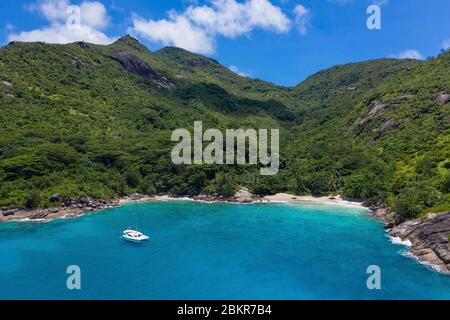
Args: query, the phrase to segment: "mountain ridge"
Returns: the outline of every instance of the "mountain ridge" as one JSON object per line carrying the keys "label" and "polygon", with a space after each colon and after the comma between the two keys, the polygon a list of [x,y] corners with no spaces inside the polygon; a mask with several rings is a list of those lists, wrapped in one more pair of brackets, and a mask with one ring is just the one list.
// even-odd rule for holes
{"label": "mountain ridge", "polygon": [[[261,195],[287,191],[299,194],[323,194],[338,193],[367,200],[372,203],[387,203],[406,218],[434,208],[448,207],[449,203],[449,168],[448,134],[449,105],[445,98],[450,89],[448,51],[430,61],[383,59],[335,66],[312,75],[295,87],[282,87],[266,82],[239,76],[215,60],[172,47],[152,52],[131,36],[124,36],[111,45],[103,46],[80,42],[63,45],[53,45],[41,43],[12,43],[0,49],[0,117],[4,126],[0,140],[0,205],[26,207],[34,197],[33,207],[50,205],[50,195],[56,193],[71,197],[90,196],[97,199],[110,198],[132,192],[184,195],[220,192],[225,181],[230,191],[242,185]],[[203,120],[205,126],[219,128],[281,128],[281,171],[276,177],[260,177],[256,166],[175,166],[170,163],[170,132],[177,128],[191,128],[195,120]],[[426,189],[432,198],[421,194],[420,189]],[[434,98],[439,93],[443,104]],[[415,201],[406,202],[408,195]]]}

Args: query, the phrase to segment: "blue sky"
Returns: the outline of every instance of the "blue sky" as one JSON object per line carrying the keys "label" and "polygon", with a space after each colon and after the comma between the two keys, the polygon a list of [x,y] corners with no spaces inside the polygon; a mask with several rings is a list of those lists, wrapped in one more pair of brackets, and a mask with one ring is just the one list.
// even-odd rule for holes
{"label": "blue sky", "polygon": [[[60,0],[1,0],[0,5],[0,41],[5,44],[12,40],[64,43],[82,40],[98,43],[109,43],[124,34],[131,33],[153,51],[167,45],[176,45],[214,58],[239,73],[283,85],[295,85],[313,73],[333,65],[385,57],[403,57],[423,58],[438,54],[440,50],[450,46],[450,0],[215,0],[100,0],[96,1]],[[378,4],[381,9],[381,30],[369,30],[365,24],[369,14],[365,13],[370,4]],[[75,29],[67,25],[68,20],[77,25]],[[72,5],[79,5],[79,12],[73,8],[67,9]]]}

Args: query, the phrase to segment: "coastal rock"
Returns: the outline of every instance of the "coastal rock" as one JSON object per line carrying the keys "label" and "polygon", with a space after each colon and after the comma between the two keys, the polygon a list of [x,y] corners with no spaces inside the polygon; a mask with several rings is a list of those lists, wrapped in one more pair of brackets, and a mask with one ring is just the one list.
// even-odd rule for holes
{"label": "coastal rock", "polygon": [[449,244],[450,226],[450,212],[444,213],[435,213],[429,214],[422,218],[405,222],[397,226],[390,231],[390,236],[400,237],[403,241],[408,240],[412,243],[411,252],[421,261],[431,264],[437,269],[443,272],[450,272],[450,268],[447,267],[450,265],[450,248]]}
{"label": "coastal rock", "polygon": [[63,198],[58,194],[54,194],[49,198],[59,199],[63,202],[58,206],[37,209],[33,210],[17,209],[11,209],[8,207],[1,207],[0,221],[8,221],[20,219],[40,220],[41,219],[53,219],[62,217],[69,218],[74,218],[83,215],[83,213],[96,211],[104,209],[118,207],[120,203],[119,199],[97,201],[87,197],[83,197],[79,199],[73,198]]}
{"label": "coastal rock", "polygon": [[392,228],[395,224],[395,213],[393,212],[387,207],[383,205],[376,205],[378,206],[373,206],[369,208],[373,211],[373,216],[376,218],[385,222],[385,227],[391,226],[390,227]]}
{"label": "coastal rock", "polygon": [[250,203],[255,201],[255,196],[248,191],[248,189],[244,188],[242,188],[242,189],[235,193],[234,198],[233,196],[234,201],[238,202],[239,203]]}
{"label": "coastal rock", "polygon": [[44,219],[48,216],[50,212],[47,210],[37,210],[29,217],[31,220]]}
{"label": "coastal rock", "polygon": [[88,197],[81,197],[79,201],[80,204],[87,204],[91,202],[93,202],[91,201],[93,200]]}
{"label": "coastal rock", "polygon": [[130,199],[134,201],[141,200],[143,196],[141,194],[137,193],[133,193],[129,195]]}
{"label": "coastal rock", "polygon": [[205,194],[199,194],[201,195],[194,196],[193,199],[199,201],[201,201],[212,202],[216,200],[217,199],[213,196]]}
{"label": "coastal rock", "polygon": [[64,198],[63,201],[64,205],[68,207],[76,204],[77,202],[75,198]]}
{"label": "coastal rock", "polygon": [[15,214],[15,210],[6,210],[2,212],[3,216],[7,217],[9,216],[13,216]]}

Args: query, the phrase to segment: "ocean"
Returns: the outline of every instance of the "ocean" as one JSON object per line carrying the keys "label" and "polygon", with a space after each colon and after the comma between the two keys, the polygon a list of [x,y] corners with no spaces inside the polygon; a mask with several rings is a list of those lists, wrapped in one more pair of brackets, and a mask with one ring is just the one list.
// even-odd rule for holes
{"label": "ocean", "polygon": [[[11,222],[0,224],[0,299],[285,299],[450,299],[450,276],[441,274],[407,256],[408,247],[391,241],[380,222],[371,217],[369,212],[363,209],[334,205],[299,203],[280,203],[243,205],[223,203],[204,203],[189,201],[157,201],[139,204],[131,204],[74,219],[60,219],[44,223]],[[135,225],[136,217],[141,217],[144,233],[150,236],[150,241],[143,243],[129,243],[120,238],[122,230]],[[370,290],[367,285],[369,265],[379,267],[381,288]],[[71,275],[66,272],[69,266],[78,266],[80,290],[68,290],[67,280]]]}

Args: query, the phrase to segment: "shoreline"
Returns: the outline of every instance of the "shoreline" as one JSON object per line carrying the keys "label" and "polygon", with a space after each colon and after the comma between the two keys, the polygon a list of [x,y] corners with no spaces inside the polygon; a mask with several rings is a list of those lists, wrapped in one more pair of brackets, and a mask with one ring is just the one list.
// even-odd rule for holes
{"label": "shoreline", "polygon": [[432,247],[427,245],[427,239],[420,239],[411,236],[416,226],[425,222],[431,221],[430,217],[436,218],[436,214],[428,215],[426,219],[412,220],[396,226],[394,222],[394,213],[384,205],[369,207],[364,206],[362,202],[343,198],[339,196],[299,196],[283,193],[262,197],[256,197],[243,188],[234,197],[223,198],[201,195],[194,197],[173,197],[168,195],[150,196],[144,196],[136,194],[109,201],[98,202],[91,200],[82,203],[74,203],[69,206],[64,206],[31,210],[15,210],[13,215],[0,215],[0,222],[46,223],[58,219],[75,219],[90,214],[100,212],[132,203],[143,203],[155,201],[191,201],[205,203],[263,204],[278,203],[301,203],[334,205],[353,208],[365,209],[370,212],[372,217],[383,222],[391,243],[405,245],[410,248],[406,256],[413,259],[435,271],[445,274],[450,274],[450,265],[446,255]]}
{"label": "shoreline", "polygon": [[263,197],[263,202],[274,203],[278,203],[276,202],[283,203],[290,202],[297,203],[295,202],[307,203],[326,204],[330,204],[344,206],[349,207],[364,208],[370,210],[369,208],[365,207],[361,201],[349,200],[343,198],[339,195],[335,196],[298,196],[285,193],[279,193],[277,194]]}
{"label": "shoreline", "polygon": [[133,202],[142,203],[154,201],[192,201],[206,203],[225,203],[246,204],[269,203],[288,203],[286,202],[299,203],[329,204],[349,207],[370,209],[363,206],[361,202],[346,200],[339,196],[322,196],[318,197],[310,196],[298,196],[285,193],[280,193],[273,195],[259,198],[249,194],[245,189],[238,192],[247,193],[243,199],[237,196],[226,199],[202,195],[194,197],[174,197],[167,195],[152,196],[132,195],[108,201],[96,202],[92,200],[87,200],[85,204],[73,203],[69,206],[59,206],[29,210],[25,209],[8,210],[7,213],[0,214],[0,223],[5,222],[30,222],[28,223],[48,222],[57,219],[71,219],[81,217],[87,214],[100,212],[108,209],[117,208]]}
{"label": "shoreline", "polygon": [[441,213],[432,213],[420,218],[404,222],[392,228],[388,232],[389,236],[399,240],[404,243],[408,243],[409,249],[407,256],[416,260],[428,267],[443,274],[450,275],[450,212],[443,212]]}

